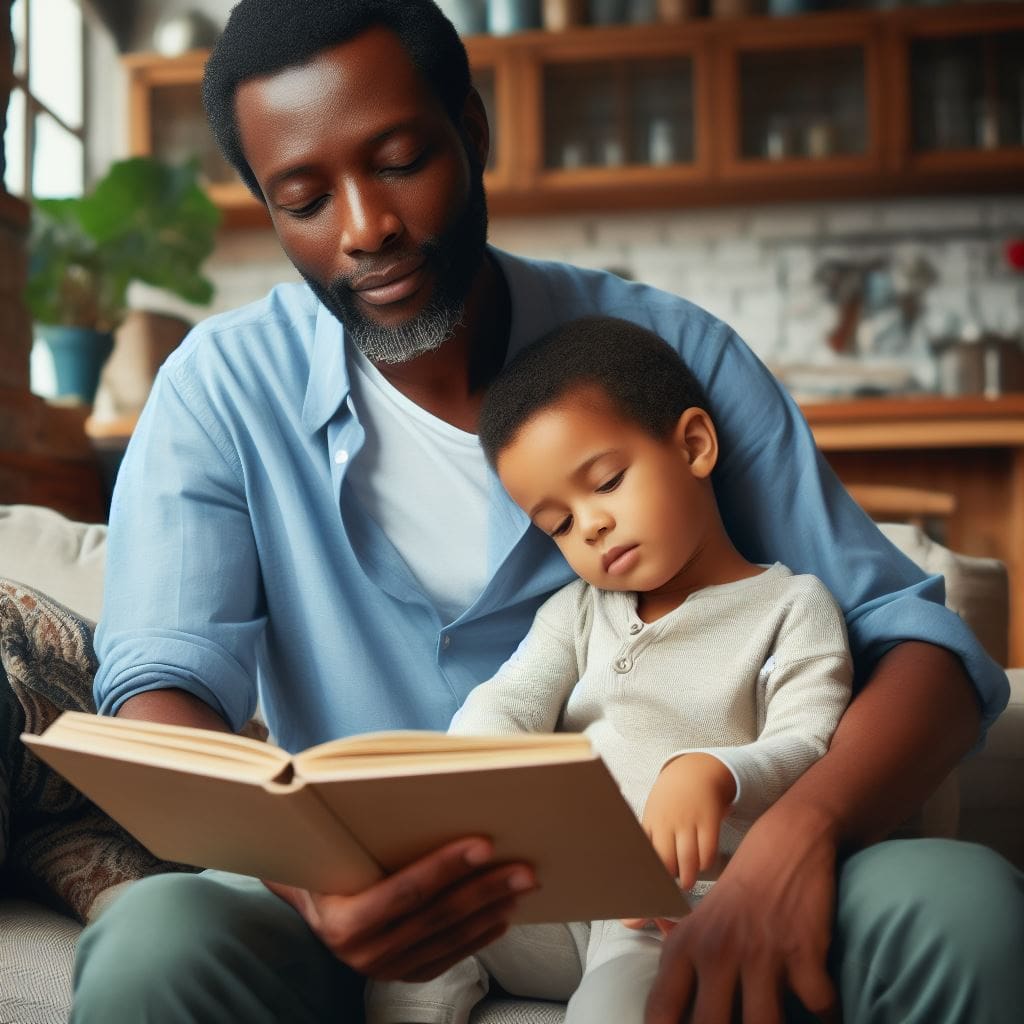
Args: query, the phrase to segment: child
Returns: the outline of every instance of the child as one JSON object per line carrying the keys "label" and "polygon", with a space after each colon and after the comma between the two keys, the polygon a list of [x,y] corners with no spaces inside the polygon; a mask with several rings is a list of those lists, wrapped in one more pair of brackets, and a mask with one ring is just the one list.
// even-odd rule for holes
{"label": "child", "polygon": [[[653,333],[626,321],[594,316],[564,324],[518,355],[492,385],[481,413],[479,434],[485,453],[511,497],[555,542],[580,578],[543,604],[526,639],[493,679],[474,688],[451,724],[451,731],[466,734],[559,731],[586,732],[618,782],[668,869],[690,891],[721,853],[731,854],[752,822],[825,751],[850,695],[852,668],[842,614],[821,581],[778,565],[753,565],[733,546],[720,519],[711,479],[720,449],[701,387],[673,350]],[[660,951],[660,935],[642,922],[597,922],[587,925],[522,926],[429,983],[370,985],[367,1002],[370,1023],[465,1022],[492,977],[514,995],[570,999],[566,1021],[576,1024],[640,1022]]]}

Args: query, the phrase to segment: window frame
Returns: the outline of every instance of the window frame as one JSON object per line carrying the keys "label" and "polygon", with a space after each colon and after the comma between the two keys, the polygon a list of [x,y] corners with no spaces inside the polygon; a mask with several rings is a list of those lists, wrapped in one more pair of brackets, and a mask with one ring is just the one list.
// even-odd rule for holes
{"label": "window frame", "polygon": [[[35,94],[30,87],[31,67],[31,6],[34,0],[22,0],[21,17],[21,36],[23,43],[20,54],[24,66],[19,73],[15,62],[17,38],[14,34],[14,0],[10,0],[8,15],[11,19],[12,44],[10,78],[10,103],[16,93],[21,92],[25,101],[21,170],[23,190],[19,197],[28,202],[34,197],[34,175],[36,140],[36,121],[40,114],[48,115],[60,129],[79,140],[81,157],[81,176],[84,188],[87,172],[88,75],[88,6],[81,0],[74,0],[81,12],[81,125],[76,129]],[[9,166],[9,154],[5,145],[5,166]],[[6,125],[8,132],[11,127],[8,117]]]}

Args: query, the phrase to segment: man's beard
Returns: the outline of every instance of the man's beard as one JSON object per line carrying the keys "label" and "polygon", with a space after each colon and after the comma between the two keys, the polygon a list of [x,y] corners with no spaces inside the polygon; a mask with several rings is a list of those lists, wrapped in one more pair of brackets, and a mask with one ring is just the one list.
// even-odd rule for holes
{"label": "man's beard", "polygon": [[368,259],[360,266],[358,274],[338,278],[326,286],[305,273],[304,278],[323,305],[341,322],[353,343],[370,361],[397,364],[435,350],[451,337],[461,323],[467,296],[483,260],[487,233],[487,213],[482,170],[477,161],[472,161],[470,190],[464,207],[438,238],[427,240],[418,248],[435,283],[433,294],[425,307],[408,321],[394,326],[381,325],[362,310],[349,283],[353,278],[372,272],[376,262],[393,263],[397,254],[388,252],[384,260]]}

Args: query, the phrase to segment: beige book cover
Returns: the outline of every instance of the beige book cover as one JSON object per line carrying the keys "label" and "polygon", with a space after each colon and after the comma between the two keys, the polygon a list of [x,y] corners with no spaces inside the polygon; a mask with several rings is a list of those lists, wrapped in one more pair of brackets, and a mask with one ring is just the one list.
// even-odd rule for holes
{"label": "beige book cover", "polygon": [[66,712],[40,736],[23,734],[25,744],[161,858],[252,875],[326,892],[352,893],[453,839],[482,834],[493,840],[498,860],[533,863],[541,887],[521,900],[516,920],[524,923],[633,917],[676,917],[686,913],[687,904],[657,855],[607,769],[583,735],[569,734],[466,737],[415,731],[374,733],[328,742],[292,756],[271,744],[213,731]]}

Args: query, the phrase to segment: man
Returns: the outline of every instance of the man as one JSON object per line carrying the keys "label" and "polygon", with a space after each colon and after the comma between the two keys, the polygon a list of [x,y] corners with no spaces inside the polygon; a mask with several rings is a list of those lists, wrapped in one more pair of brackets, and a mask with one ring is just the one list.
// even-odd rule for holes
{"label": "man", "polygon": [[[200,326],[164,368],[130,446],[115,494],[96,697],[102,713],[238,729],[259,702],[278,743],[293,750],[344,733],[403,726],[444,728],[465,694],[512,653],[542,599],[571,577],[549,540],[531,528],[485,468],[473,431],[485,386],[508,356],[555,324],[584,313],[611,313],[639,322],[671,340],[704,384],[724,443],[717,487],[726,526],[747,558],[780,561],[824,579],[844,609],[861,686],[826,755],[752,830],[702,908],[670,934],[647,1017],[654,1024],[679,1020],[689,1006],[698,1024],[725,1024],[738,998],[746,1021],[781,1021],[783,991],[822,1016],[842,1007],[846,1021],[998,1021],[1024,1001],[1020,976],[1007,959],[1022,938],[1021,878],[993,853],[951,842],[877,843],[913,811],[1006,704],[1007,681],[956,617],[941,608],[941,580],[926,579],[884,542],[827,471],[796,408],[729,328],[682,300],[608,276],[516,259],[487,248],[482,172],[489,144],[486,119],[452,28],[426,0],[241,0],[208,66],[203,92],[212,126],[225,152],[269,210],[283,249],[308,282]],[[503,932],[517,895],[535,883],[527,865],[492,865],[487,840],[468,836],[355,897],[318,894],[216,874],[151,878],[130,889],[82,939],[73,1018],[78,1021],[359,1020],[361,977],[425,980]]]}

